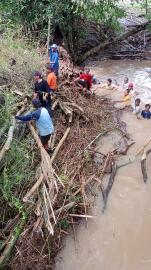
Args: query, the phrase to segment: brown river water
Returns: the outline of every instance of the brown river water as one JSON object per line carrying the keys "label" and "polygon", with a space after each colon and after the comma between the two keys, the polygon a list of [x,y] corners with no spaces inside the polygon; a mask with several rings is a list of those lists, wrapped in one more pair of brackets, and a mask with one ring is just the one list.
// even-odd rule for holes
{"label": "brown river water", "polygon": [[[94,205],[90,214],[96,217],[88,221],[87,228],[82,222],[77,228],[75,238],[72,234],[65,239],[64,243],[64,247],[57,257],[56,260],[55,270],[151,270],[151,164],[151,158],[148,156],[147,164],[148,180],[147,184],[144,184],[141,173],[140,160],[119,169],[109,197],[107,208],[104,214],[101,212],[102,206],[102,196],[99,192]],[[125,75],[126,75],[135,83],[135,87],[144,102],[151,102],[151,79],[150,75],[151,63],[144,61],[140,62],[128,61],[108,61],[91,63],[91,68],[96,77],[104,80],[110,77],[117,80],[118,83],[121,84]],[[135,155],[138,150],[151,138],[151,120],[137,120],[135,116],[130,112],[124,112],[121,119],[127,124],[127,129],[132,138],[136,143],[128,150],[128,155]],[[107,137],[98,143],[98,148],[102,151],[105,149],[109,151],[114,137],[111,139]],[[112,99],[118,99],[122,92],[120,91],[109,94]],[[101,95],[103,94],[98,86],[97,94]],[[151,147],[151,143],[148,147]]]}

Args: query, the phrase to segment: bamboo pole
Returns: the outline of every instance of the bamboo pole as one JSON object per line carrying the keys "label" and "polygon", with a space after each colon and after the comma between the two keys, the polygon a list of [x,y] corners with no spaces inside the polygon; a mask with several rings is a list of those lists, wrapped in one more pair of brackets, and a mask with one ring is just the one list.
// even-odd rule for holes
{"label": "bamboo pole", "polygon": [[55,149],[55,150],[51,158],[51,164],[52,164],[58,153],[60,149],[67,137],[69,133],[70,129],[70,127],[68,127],[65,132],[63,136]]}
{"label": "bamboo pole", "polygon": [[[4,157],[5,153],[9,150],[12,142],[15,128],[16,122],[15,118],[13,117],[12,116],[11,125],[8,132],[8,136],[6,141],[1,151],[0,152],[0,163]],[[21,114],[25,109],[25,106],[24,106],[18,111],[17,116]]]}
{"label": "bamboo pole", "polygon": [[24,202],[26,203],[33,194],[39,187],[43,181],[44,180],[44,176],[42,173],[39,178],[29,191],[28,191],[26,195],[24,196],[23,201]]}

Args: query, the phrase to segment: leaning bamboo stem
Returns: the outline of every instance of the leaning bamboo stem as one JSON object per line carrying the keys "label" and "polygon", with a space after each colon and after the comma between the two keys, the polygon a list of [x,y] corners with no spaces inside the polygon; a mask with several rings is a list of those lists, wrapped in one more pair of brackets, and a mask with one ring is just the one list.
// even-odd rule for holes
{"label": "leaning bamboo stem", "polygon": [[[12,121],[12,124],[9,129],[8,134],[7,140],[6,141],[1,151],[0,152],[0,163],[1,161],[4,157],[5,153],[9,150],[13,139],[14,130],[15,130],[16,121],[14,117],[13,116],[11,123]],[[17,116],[21,114],[25,109],[25,106],[24,106],[18,111]]]}
{"label": "leaning bamboo stem", "polygon": [[44,180],[44,176],[42,173],[39,178],[29,191],[28,191],[26,195],[24,196],[23,201],[24,202],[26,203],[33,194],[39,187],[43,181]]}
{"label": "leaning bamboo stem", "polygon": [[62,138],[55,149],[55,150],[51,158],[51,164],[52,164],[58,153],[60,149],[67,137],[69,133],[70,129],[70,127],[68,127],[65,132]]}

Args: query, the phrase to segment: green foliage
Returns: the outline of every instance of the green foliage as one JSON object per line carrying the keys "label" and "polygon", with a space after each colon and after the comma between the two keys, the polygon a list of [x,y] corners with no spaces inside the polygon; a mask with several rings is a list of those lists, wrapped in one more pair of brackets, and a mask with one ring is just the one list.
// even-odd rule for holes
{"label": "green foliage", "polygon": [[115,24],[115,20],[123,15],[123,11],[118,7],[118,0],[100,0],[96,1],[88,0],[52,0],[40,0],[36,1],[28,0],[6,0],[1,0],[1,4],[2,16],[3,20],[8,20],[8,25],[13,23],[16,24],[21,24],[22,28],[27,29],[27,27],[31,29],[35,28],[36,31],[43,30],[43,38],[45,38],[47,34],[47,30],[48,18],[52,19],[51,20],[51,31],[53,31],[56,25],[60,28],[62,32],[65,39],[69,39],[75,43],[79,33],[81,29],[79,31],[79,19],[85,20],[88,19],[100,22],[104,22],[112,26],[117,28],[117,20]]}
{"label": "green foliage", "polygon": [[[5,89],[1,92],[1,96],[6,101],[0,105],[0,129],[6,126],[7,128],[1,139],[1,149],[7,138],[7,133],[11,123],[11,117],[16,114],[16,105],[21,99],[13,93],[14,88],[25,93],[29,92],[30,96],[32,91],[32,74],[34,70],[40,70],[42,61],[42,59],[35,50],[26,41],[19,39],[13,39],[14,32],[7,32],[0,41],[0,80],[5,83],[11,84],[11,89]],[[3,161],[0,165],[0,192],[1,200],[5,208],[1,207],[0,213],[2,226],[7,223],[8,219],[13,217],[18,212],[24,221],[27,216],[27,209],[24,209],[24,206],[22,202],[23,197],[31,185],[35,177],[35,164],[33,163],[34,157],[34,152],[31,148],[31,143],[32,139],[30,134],[25,134],[21,141],[15,134],[17,134],[17,129],[16,127],[11,146],[8,152],[6,153]],[[12,57],[16,61],[15,65],[11,66],[11,61]]]}
{"label": "green foliage", "polygon": [[[15,39],[13,38],[14,34],[15,33],[9,30],[5,32],[2,39],[0,39],[0,73],[3,77],[8,79],[8,83],[12,84],[13,86],[13,90],[15,89],[23,91],[26,93],[31,92],[32,82],[32,76],[34,71],[37,70],[42,70],[42,64],[43,60],[42,58],[35,49],[35,48],[25,41],[25,40],[17,38]],[[15,104],[15,99],[14,101],[12,94],[11,96],[9,92],[8,102],[9,102],[9,111],[11,107],[10,103]],[[14,66],[11,66],[11,59],[14,59],[16,63]],[[7,110],[7,108],[4,109]]]}
{"label": "green foliage", "polygon": [[64,230],[67,230],[68,229],[70,225],[67,219],[65,218],[59,221],[59,227]]}
{"label": "green foliage", "polygon": [[6,157],[5,169],[4,169],[0,175],[0,189],[3,196],[12,208],[15,208],[18,213],[23,213],[23,206],[21,200],[22,197],[24,193],[24,191],[23,187],[27,185],[28,187],[28,183],[32,181],[34,174],[34,168],[32,164],[32,162],[33,154],[29,153],[28,145],[29,143],[29,138],[25,138],[23,142],[19,142],[18,140],[14,140],[14,141],[10,150]]}
{"label": "green foliage", "polygon": [[138,0],[140,1],[134,0],[135,1],[131,2],[131,4],[133,7],[134,8],[135,8],[141,12],[141,14],[146,13],[147,16],[149,14],[150,16],[151,10],[151,0]]}
{"label": "green foliage", "polygon": [[59,176],[61,181],[64,183],[62,184],[67,184],[69,181],[69,177],[66,175],[61,175]]}
{"label": "green foliage", "polygon": [[0,111],[0,127],[3,127],[4,123],[8,125],[6,126],[10,126],[11,113],[12,113],[14,106],[15,102],[16,104],[17,98],[18,97],[16,97],[11,93],[6,92],[3,96],[5,100],[5,102],[4,106],[1,106]]}

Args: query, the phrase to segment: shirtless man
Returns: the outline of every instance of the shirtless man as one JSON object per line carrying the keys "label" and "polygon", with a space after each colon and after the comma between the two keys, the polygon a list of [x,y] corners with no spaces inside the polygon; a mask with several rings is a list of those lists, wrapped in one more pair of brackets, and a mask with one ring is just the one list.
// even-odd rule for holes
{"label": "shirtless man", "polygon": [[108,78],[110,79],[107,79],[107,83],[101,85],[100,87],[105,89],[108,90],[116,90],[119,88],[117,86],[112,83],[112,79]]}

